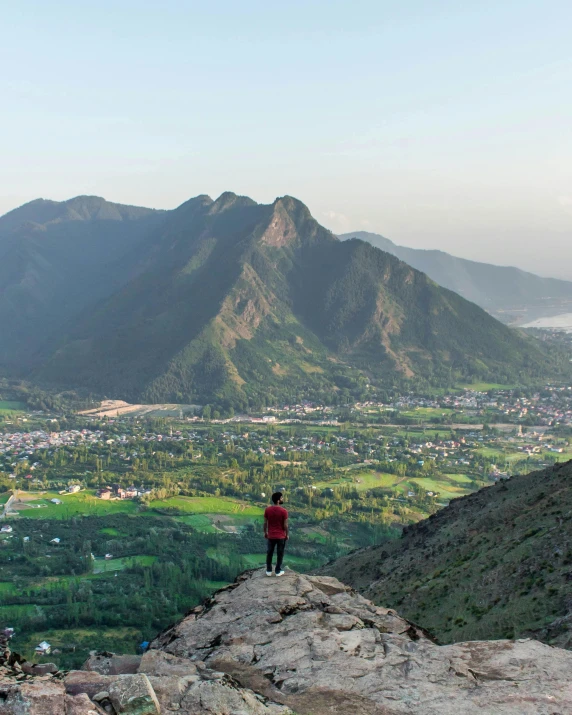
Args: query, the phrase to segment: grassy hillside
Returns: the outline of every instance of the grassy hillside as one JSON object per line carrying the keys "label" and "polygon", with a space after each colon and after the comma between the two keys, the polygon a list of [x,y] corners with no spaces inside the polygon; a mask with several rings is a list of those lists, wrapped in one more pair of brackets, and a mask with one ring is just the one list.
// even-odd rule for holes
{"label": "grassy hillside", "polygon": [[572,648],[572,603],[570,584],[572,580],[572,461],[546,470],[515,477],[451,502],[448,506],[426,520],[405,528],[401,539],[381,546],[358,551],[325,567],[325,571],[351,584],[377,603],[398,609],[400,613],[430,630],[442,642],[533,636],[546,642],[568,648]]}

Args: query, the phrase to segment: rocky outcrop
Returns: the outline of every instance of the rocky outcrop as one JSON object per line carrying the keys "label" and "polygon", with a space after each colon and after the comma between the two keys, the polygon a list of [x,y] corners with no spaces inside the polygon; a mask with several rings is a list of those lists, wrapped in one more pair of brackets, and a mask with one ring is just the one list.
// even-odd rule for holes
{"label": "rocky outcrop", "polygon": [[143,657],[97,654],[89,659],[81,671],[35,675],[5,671],[0,680],[0,715],[168,715],[356,715],[572,715],[572,653],[531,640],[470,642],[439,647],[423,630],[388,609],[378,607],[331,576],[304,576],[288,570],[282,578],[267,578],[262,571],[248,572],[157,638]]}
{"label": "rocky outcrop", "polygon": [[26,668],[27,663],[5,649],[8,659],[21,664],[21,668],[4,667],[0,673],[0,715],[167,715],[171,713],[182,715],[292,715],[291,708],[272,702],[261,694],[243,688],[235,679],[223,672],[213,670],[200,661],[181,658],[156,650],[149,651],[142,656],[119,656],[109,653],[94,654],[84,665],[85,669],[67,673],[59,672],[52,663],[49,674],[39,666]]}
{"label": "rocky outcrop", "polygon": [[229,674],[244,687],[290,707],[300,715],[361,714],[478,715],[551,715],[572,713],[572,653],[529,640],[460,643],[448,646],[438,646],[419,629],[390,610],[378,607],[332,577],[303,576],[290,571],[280,579],[265,577],[263,570],[244,574],[231,586],[216,593],[211,601],[159,636],[150,646],[183,659],[204,661],[206,666]]}

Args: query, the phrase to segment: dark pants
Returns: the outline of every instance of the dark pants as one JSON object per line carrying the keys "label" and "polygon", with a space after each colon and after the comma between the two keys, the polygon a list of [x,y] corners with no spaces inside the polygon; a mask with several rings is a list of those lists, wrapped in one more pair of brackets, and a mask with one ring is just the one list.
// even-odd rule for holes
{"label": "dark pants", "polygon": [[284,552],[286,543],[286,539],[275,539],[267,538],[267,571],[272,571],[272,561],[275,547],[277,547],[277,551],[276,572],[280,572],[281,570]]}

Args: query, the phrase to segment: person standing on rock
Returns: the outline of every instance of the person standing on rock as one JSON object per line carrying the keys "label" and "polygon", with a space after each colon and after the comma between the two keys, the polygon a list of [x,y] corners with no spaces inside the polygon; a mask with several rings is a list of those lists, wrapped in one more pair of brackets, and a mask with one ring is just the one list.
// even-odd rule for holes
{"label": "person standing on rock", "polygon": [[281,506],[283,503],[283,496],[282,492],[275,492],[272,496],[273,505],[266,508],[264,515],[264,535],[267,540],[267,559],[266,576],[272,576],[272,561],[275,548],[277,549],[277,556],[275,572],[276,576],[283,576],[282,563],[286,542],[289,538],[288,531],[288,513],[286,509]]}

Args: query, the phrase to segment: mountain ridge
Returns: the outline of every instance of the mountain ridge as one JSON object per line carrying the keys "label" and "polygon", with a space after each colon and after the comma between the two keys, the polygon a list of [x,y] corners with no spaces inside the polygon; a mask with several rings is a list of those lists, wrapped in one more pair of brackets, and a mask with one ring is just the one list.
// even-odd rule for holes
{"label": "mountain ridge", "polygon": [[[529,318],[565,312],[572,307],[572,282],[559,279],[542,277],[513,266],[502,266],[461,258],[437,249],[418,249],[400,246],[382,235],[364,231],[357,231],[339,235],[342,240],[358,237],[395,256],[425,273],[440,285],[454,291],[488,311],[503,322],[514,322],[515,318],[524,323],[523,314]],[[548,298],[552,298],[554,303],[549,303]]]}
{"label": "mountain ridge", "polygon": [[0,234],[9,231],[16,230],[23,225],[30,224],[45,228],[48,224],[65,221],[114,220],[136,220],[152,213],[163,214],[164,210],[115,203],[98,196],[86,195],[80,195],[61,202],[43,199],[36,199],[16,208],[0,217]]}
{"label": "mountain ridge", "polygon": [[164,212],[110,203],[98,197],[77,197],[65,202],[39,200],[25,205],[0,218],[0,362],[9,372],[32,366],[39,351],[87,307],[118,287],[129,272],[121,264],[121,259],[130,253],[162,219]]}
{"label": "mountain ridge", "polygon": [[48,386],[82,388],[128,400],[219,404],[225,409],[241,409],[309,398],[329,402],[367,396],[368,386],[415,379],[441,385],[472,377],[506,382],[536,379],[567,367],[535,341],[500,324],[476,306],[441,287],[414,268],[358,239],[342,242],[314,219],[304,203],[288,195],[266,205],[227,191],[214,200],[206,195],[193,197],[174,210],[161,212],[112,204],[97,197],[77,197],[66,202],[41,202],[15,211],[20,219],[43,218],[41,233],[24,223],[10,232],[1,228],[15,225],[14,214],[0,221],[0,365]]}
{"label": "mountain ridge", "polygon": [[341,388],[332,377],[332,357],[345,374],[357,368],[356,378],[364,382],[396,374],[404,378],[452,369],[495,374],[512,364],[517,371],[540,370],[544,360],[537,344],[506,328],[475,306],[439,286],[399,260],[360,241],[341,242],[313,218],[304,203],[286,195],[265,206],[227,191],[213,202],[206,198],[191,200],[168,216],[151,242],[155,256],[136,277],[108,299],[79,325],[38,372],[38,377],[49,382],[76,374],[78,384],[130,399],[200,403],[217,401],[245,409],[252,400],[300,398],[290,390],[289,381],[332,393]]}

